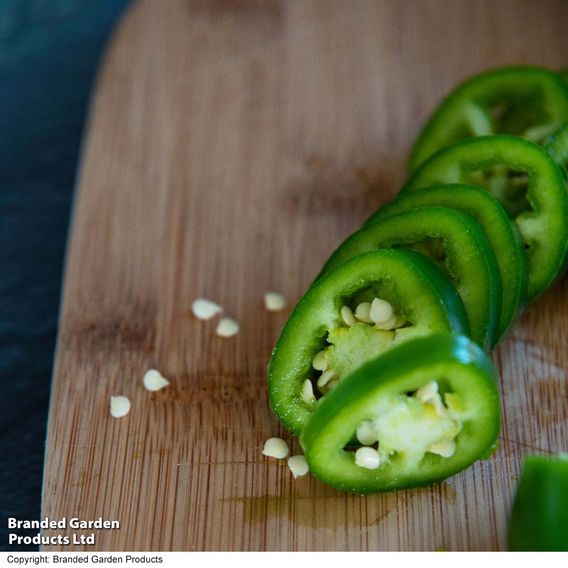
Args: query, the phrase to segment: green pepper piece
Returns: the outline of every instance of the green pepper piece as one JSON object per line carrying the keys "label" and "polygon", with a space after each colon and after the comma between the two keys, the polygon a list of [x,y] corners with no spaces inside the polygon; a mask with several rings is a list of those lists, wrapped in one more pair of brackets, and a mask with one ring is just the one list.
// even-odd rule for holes
{"label": "green pepper piece", "polygon": [[559,167],[560,167],[565,178],[567,178],[568,154],[568,124],[564,124],[548,137],[543,144],[544,147],[554,160]]}
{"label": "green pepper piece", "polygon": [[568,551],[568,456],[547,457],[534,455],[526,457],[512,510],[509,527],[509,549],[513,551]]}
{"label": "green pepper piece", "polygon": [[568,198],[565,184],[561,171],[554,161],[542,147],[515,136],[495,135],[468,139],[445,148],[427,160],[412,176],[402,190],[403,194],[429,186],[442,183],[471,183],[485,188],[501,202],[515,220],[527,251],[529,272],[528,291],[528,301],[532,301],[548,287],[565,269],[568,250]]}
{"label": "green pepper piece", "polygon": [[518,66],[491,70],[469,78],[448,95],[431,117],[419,135],[411,154],[410,166],[413,171],[429,157],[441,149],[467,137],[503,133],[523,136],[536,142],[541,141],[568,119],[568,87],[565,82],[557,73],[539,67]]}
{"label": "green pepper piece", "polygon": [[443,207],[424,207],[398,213],[365,226],[342,243],[323,267],[321,274],[325,274],[346,260],[365,251],[385,247],[397,247],[416,248],[439,262],[460,294],[467,312],[472,338],[486,348],[492,347],[496,339],[497,319],[501,309],[502,288],[499,268],[489,240],[478,223],[471,217],[454,209]]}
{"label": "green pepper piece", "polygon": [[[342,491],[361,493],[385,491],[430,484],[444,479],[466,468],[481,457],[485,457],[494,449],[500,426],[500,411],[496,372],[486,354],[475,344],[465,337],[445,334],[436,334],[407,342],[369,361],[354,371],[327,396],[323,399],[309,420],[300,439],[312,474],[322,481]],[[349,446],[354,434],[364,422],[373,424],[378,440],[379,466],[372,469],[357,465],[355,452]],[[435,380],[440,398],[436,400],[416,396],[418,391]],[[439,451],[440,445],[450,446],[448,452]]]}
{"label": "green pepper piece", "polygon": [[[463,305],[458,295],[443,273],[426,257],[413,251],[383,249],[367,252],[344,263],[314,283],[297,305],[287,322],[274,349],[268,372],[270,405],[283,424],[297,435],[319,402],[306,400],[302,395],[305,382],[309,380],[313,389],[322,375],[311,366],[315,356],[325,348],[332,352],[331,366],[340,373],[346,374],[369,358],[410,338],[441,331],[468,332],[467,320]],[[377,297],[390,302],[400,322],[393,330],[378,330],[373,326],[360,322],[347,327],[341,313],[345,305],[355,311],[356,304]]]}
{"label": "green pepper piece", "polygon": [[502,285],[502,301],[496,336],[498,341],[503,337],[511,325],[524,309],[526,300],[528,274],[527,259],[522,240],[518,230],[501,204],[492,195],[478,187],[464,184],[448,184],[425,188],[421,191],[406,194],[380,208],[368,219],[367,224],[403,211],[420,207],[440,205],[446,207],[451,207],[470,215],[478,222],[489,239],[500,269]]}

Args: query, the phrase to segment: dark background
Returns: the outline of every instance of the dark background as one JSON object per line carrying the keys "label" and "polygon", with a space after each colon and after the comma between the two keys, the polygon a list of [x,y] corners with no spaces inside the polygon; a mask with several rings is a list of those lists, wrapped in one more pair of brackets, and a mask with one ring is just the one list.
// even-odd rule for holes
{"label": "dark background", "polygon": [[29,520],[39,518],[42,474],[50,382],[56,334],[66,236],[82,133],[95,73],[106,41],[129,0],[0,0],[0,466],[0,550],[18,550],[34,548],[8,545],[7,516]]}

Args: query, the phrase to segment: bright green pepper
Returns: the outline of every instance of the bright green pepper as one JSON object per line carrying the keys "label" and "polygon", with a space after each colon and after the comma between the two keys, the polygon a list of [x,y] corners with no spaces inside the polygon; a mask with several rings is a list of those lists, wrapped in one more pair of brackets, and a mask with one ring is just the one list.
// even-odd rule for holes
{"label": "bright green pepper", "polygon": [[529,269],[528,300],[533,300],[547,288],[564,271],[568,250],[568,197],[564,180],[561,171],[554,161],[542,147],[515,136],[497,135],[472,138],[459,142],[440,151],[425,162],[412,176],[403,189],[403,193],[412,192],[431,185],[450,183],[471,183],[485,188],[501,202],[516,222],[527,252]]}
{"label": "bright green pepper", "polygon": [[446,185],[432,186],[416,192],[403,194],[397,199],[378,209],[368,220],[367,224],[406,210],[420,207],[440,205],[446,207],[451,207],[470,215],[480,224],[490,242],[500,268],[502,285],[502,296],[501,311],[496,335],[497,340],[503,337],[509,328],[525,307],[526,299],[528,274],[526,253],[518,230],[503,207],[492,195],[478,187],[462,184],[448,184]]}
{"label": "bright green pepper", "polygon": [[448,95],[429,120],[419,136],[411,154],[410,164],[412,171],[440,149],[468,137],[501,133],[519,135],[538,143],[568,120],[568,87],[562,77],[556,73],[542,68],[525,66],[518,66],[491,70],[469,78]]}
{"label": "bright green pepper", "polygon": [[544,143],[544,147],[554,160],[561,168],[565,178],[567,177],[568,155],[568,124],[564,124],[547,138]]}
{"label": "bright green pepper", "polygon": [[509,527],[509,549],[513,551],[568,551],[568,455],[551,458],[542,456],[529,456],[525,458],[523,470],[513,506]]}
{"label": "bright green pepper", "polygon": [[[500,412],[496,373],[486,354],[466,337],[437,334],[407,342],[369,361],[351,373],[320,403],[308,422],[300,439],[312,474],[322,481],[340,490],[358,493],[378,492],[430,484],[444,479],[466,468],[479,458],[487,456],[494,449],[500,426]],[[354,437],[365,443],[366,448],[356,450],[351,445]]]}
{"label": "bright green pepper", "polygon": [[[300,433],[309,416],[335,384],[366,360],[410,338],[441,331],[468,332],[467,320],[461,300],[453,287],[436,265],[421,254],[411,251],[385,249],[367,252],[344,263],[314,283],[298,304],[288,320],[275,347],[269,367],[269,396],[271,407],[283,424],[295,433]],[[364,322],[353,316],[358,306],[371,302],[375,297],[392,305],[394,320],[389,325],[379,326]],[[326,363],[317,364],[316,355]]]}
{"label": "bright green pepper", "polygon": [[462,299],[467,312],[472,339],[488,349],[496,342],[497,319],[501,309],[502,288],[499,268],[489,240],[480,226],[473,218],[454,209],[442,207],[424,207],[401,212],[367,225],[344,241],[325,264],[321,274],[325,274],[346,260],[368,250],[390,247],[414,248],[436,260],[447,273]]}

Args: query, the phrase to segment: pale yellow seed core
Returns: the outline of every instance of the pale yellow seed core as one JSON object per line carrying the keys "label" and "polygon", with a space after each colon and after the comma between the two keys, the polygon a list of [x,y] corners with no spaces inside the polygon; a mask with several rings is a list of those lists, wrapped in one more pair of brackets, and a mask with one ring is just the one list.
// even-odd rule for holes
{"label": "pale yellow seed core", "polygon": [[[390,455],[396,452],[402,452],[411,463],[417,463],[427,451],[445,458],[451,458],[456,452],[456,436],[462,431],[462,423],[456,414],[460,414],[461,404],[459,397],[451,392],[444,395],[449,407],[444,406],[437,381],[430,381],[418,389],[411,397],[397,396],[389,400],[384,400],[376,410],[377,416],[371,420],[362,420],[356,431],[357,440],[364,446],[355,452],[355,462],[358,466],[373,469],[381,463],[389,460]],[[378,442],[378,464],[374,466],[374,448],[368,447]]]}
{"label": "pale yellow seed core", "polygon": [[452,440],[444,440],[436,444],[431,445],[427,450],[432,453],[437,454],[445,458],[448,458],[454,455],[456,450],[456,444],[455,440],[451,439]]}

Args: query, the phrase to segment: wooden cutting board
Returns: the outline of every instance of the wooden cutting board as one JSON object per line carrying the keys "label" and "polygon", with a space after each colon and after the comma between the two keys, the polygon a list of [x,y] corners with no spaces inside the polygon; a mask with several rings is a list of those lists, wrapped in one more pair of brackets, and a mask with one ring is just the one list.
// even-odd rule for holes
{"label": "wooden cutting board", "polygon": [[[96,546],[51,546],[50,550],[489,550],[506,548],[506,518],[524,454],[568,450],[566,280],[552,289],[527,312],[493,356],[502,375],[503,425],[500,450],[491,458],[434,487],[366,497],[343,495],[308,477],[294,481],[285,463],[263,458],[260,451],[266,438],[278,434],[291,441],[268,409],[265,382],[266,363],[287,313],[268,313],[262,304],[265,291],[282,292],[293,306],[334,248],[379,205],[394,196],[405,178],[408,151],[426,117],[449,89],[469,74],[499,64],[532,63],[558,68],[568,65],[568,5],[561,1],[356,1],[170,0],[163,2],[148,0],[134,4],[118,29],[102,67],[92,105],[73,215],[50,412],[43,496],[43,517],[119,520],[121,529],[96,531]],[[190,314],[192,300],[204,296],[219,302],[242,326],[237,337],[225,339],[215,336],[215,323],[198,321]],[[140,379],[148,368],[157,368],[171,380],[171,387],[155,394],[145,390]],[[121,394],[130,397],[133,411],[121,420],[109,416],[109,396]]]}

